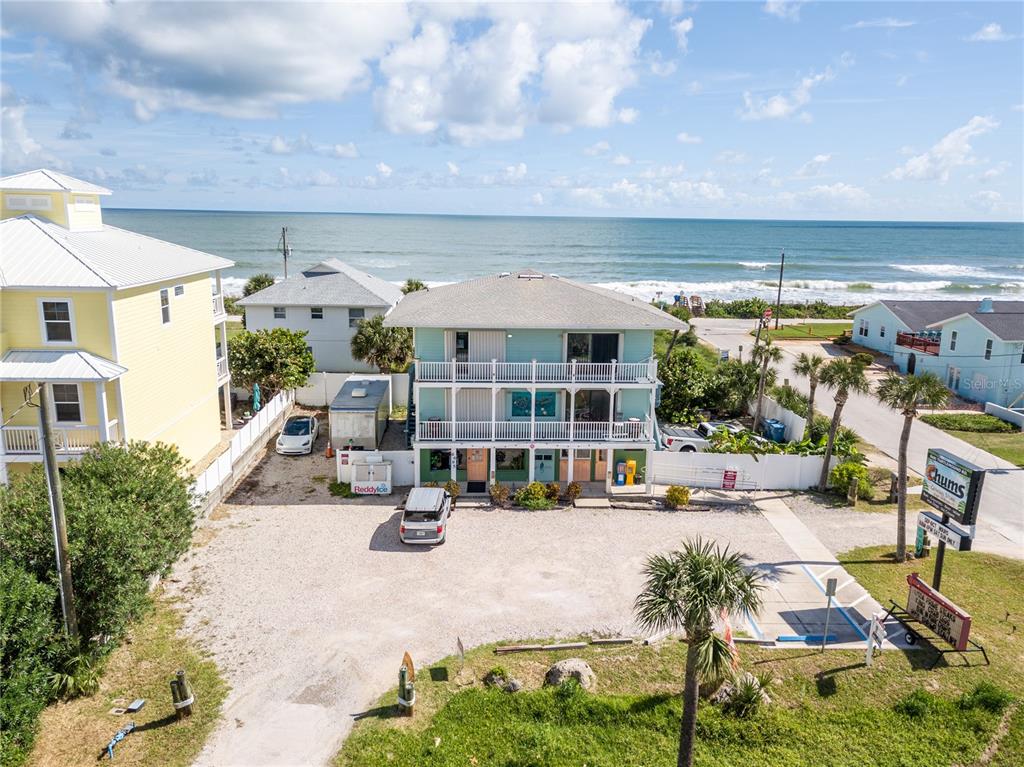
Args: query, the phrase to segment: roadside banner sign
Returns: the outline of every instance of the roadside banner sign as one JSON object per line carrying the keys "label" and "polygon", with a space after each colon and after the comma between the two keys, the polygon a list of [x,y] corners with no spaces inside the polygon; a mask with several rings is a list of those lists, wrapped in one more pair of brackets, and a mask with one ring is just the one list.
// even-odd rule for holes
{"label": "roadside banner sign", "polygon": [[941,517],[932,512],[920,512],[918,516],[918,527],[938,540],[958,551],[967,551],[971,550],[972,538],[970,532],[961,530],[955,526],[943,524]]}
{"label": "roadside banner sign", "polygon": [[909,588],[907,611],[913,618],[929,628],[959,651],[966,650],[971,626],[971,616],[926,583],[915,572],[907,576]]}
{"label": "roadside banner sign", "polygon": [[960,524],[969,526],[975,524],[981,493],[981,486],[985,474],[983,469],[956,456],[943,449],[933,448],[928,450],[921,496],[922,500],[944,514],[948,515]]}
{"label": "roadside banner sign", "polygon": [[873,613],[870,622],[869,629],[867,633],[865,661],[865,666],[871,666],[873,658],[873,651],[875,647],[881,648],[886,636],[884,621],[884,615],[881,613]]}
{"label": "roadside banner sign", "polygon": [[727,490],[733,490],[736,488],[736,484],[738,471],[734,468],[726,468],[723,472],[721,487]]}

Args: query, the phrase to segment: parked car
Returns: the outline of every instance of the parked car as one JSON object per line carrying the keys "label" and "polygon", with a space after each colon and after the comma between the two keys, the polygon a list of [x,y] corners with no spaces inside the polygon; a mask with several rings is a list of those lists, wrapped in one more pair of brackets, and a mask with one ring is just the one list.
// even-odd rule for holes
{"label": "parked car", "polygon": [[744,427],[738,423],[730,421],[706,421],[693,428],[677,425],[664,425],[660,426],[663,436],[663,444],[666,450],[677,452],[699,452],[705,450],[710,444],[710,439],[718,429],[724,428],[734,434],[738,434],[744,432]]}
{"label": "parked car", "polygon": [[319,424],[316,416],[302,415],[288,417],[276,442],[276,452],[283,455],[311,454],[313,448],[313,444],[318,436]]}
{"label": "parked car", "polygon": [[406,497],[399,530],[400,542],[408,544],[445,544],[448,524],[451,512],[452,502],[451,495],[442,488],[424,488],[413,488]]}

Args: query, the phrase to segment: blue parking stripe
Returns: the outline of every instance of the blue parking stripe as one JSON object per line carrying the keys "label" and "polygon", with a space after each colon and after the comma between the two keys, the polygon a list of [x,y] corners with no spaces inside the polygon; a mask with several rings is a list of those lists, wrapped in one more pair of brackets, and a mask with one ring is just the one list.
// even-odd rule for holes
{"label": "blue parking stripe", "polygon": [[[867,635],[859,625],[851,619],[845,608],[833,597],[833,604],[840,614],[853,629],[855,630],[862,640],[867,640]],[[823,594],[827,594],[824,586],[809,568],[805,564],[801,564],[802,568]]]}

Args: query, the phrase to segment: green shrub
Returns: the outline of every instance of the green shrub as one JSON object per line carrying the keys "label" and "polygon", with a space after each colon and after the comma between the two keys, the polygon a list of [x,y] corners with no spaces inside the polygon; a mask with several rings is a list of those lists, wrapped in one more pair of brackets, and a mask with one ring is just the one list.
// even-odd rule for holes
{"label": "green shrub", "polygon": [[450,495],[453,500],[459,496],[460,491],[460,487],[458,482],[454,480],[449,480],[444,483],[444,490]]}
{"label": "green shrub", "polygon": [[665,499],[665,505],[672,509],[685,508],[690,503],[691,492],[689,488],[684,486],[672,485],[667,489]]}
{"label": "green shrub", "polygon": [[867,467],[855,461],[845,461],[834,466],[830,474],[830,482],[834,490],[844,496],[848,495],[851,483],[856,482],[858,490],[857,494],[860,499],[870,500],[874,494]]}
{"label": "green shrub", "polygon": [[972,691],[961,696],[957,703],[958,707],[962,709],[971,709],[980,708],[988,712],[997,714],[1002,713],[1013,700],[1012,694],[990,682],[983,681],[976,684]]}
{"label": "green shrub", "polygon": [[807,412],[807,397],[799,392],[791,386],[787,384],[773,386],[768,393],[771,398],[781,406],[793,412],[801,417],[806,418]]}
{"label": "green shrub", "polygon": [[490,486],[489,491],[491,500],[494,505],[501,506],[505,505],[507,503],[510,496],[510,491],[507,485],[503,485],[499,482],[496,482]]}
{"label": "green shrub", "polygon": [[569,502],[573,502],[581,495],[582,489],[582,484],[576,481],[573,481],[568,483],[565,493],[565,497]]}
{"label": "green shrub", "polygon": [[[194,497],[187,463],[172,445],[133,442],[126,446],[102,444],[62,470],[70,557],[72,563],[79,629],[84,638],[100,637],[103,644],[117,639],[148,605],[149,580],[154,576],[166,574],[175,560],[189,546],[195,516]],[[21,565],[39,581],[57,587],[57,575],[53,563],[53,543],[45,477],[40,466],[0,492],[0,536],[3,557]]]}
{"label": "green shrub", "polygon": [[553,508],[555,504],[547,495],[547,490],[544,484],[535,481],[518,489],[515,494],[514,499],[516,504],[521,507],[533,510],[541,510]]}
{"label": "green shrub", "polygon": [[974,413],[963,413],[961,414],[930,414],[921,416],[920,420],[934,427],[945,430],[964,431],[986,433],[1010,433],[1019,431],[1018,427],[1013,424],[1001,420],[990,414]]}
{"label": "green shrub", "polygon": [[58,627],[55,619],[56,589],[39,581],[4,556],[0,556],[0,642],[0,753],[0,765],[18,765],[27,757],[35,737],[38,717],[48,700],[49,692],[47,684]]}
{"label": "green shrub", "polygon": [[67,699],[95,693],[99,689],[101,666],[100,659],[88,653],[78,653],[69,656],[59,664],[59,668],[51,673],[48,681],[50,693],[53,697]]}
{"label": "green shrub", "polygon": [[561,494],[561,489],[559,483],[555,482],[549,482],[545,487],[546,495],[548,499],[557,502]]}
{"label": "green shrub", "polygon": [[356,497],[356,494],[352,491],[350,483],[339,482],[335,480],[330,482],[328,485],[328,492],[334,497],[351,498]]}
{"label": "green shrub", "polygon": [[831,422],[831,419],[823,415],[815,414],[809,427],[805,433],[805,438],[809,438],[814,441],[817,441],[827,437]]}
{"label": "green shrub", "polygon": [[930,693],[922,689],[916,689],[896,702],[893,707],[896,712],[914,719],[921,719],[937,710],[940,704],[940,700]]}
{"label": "green shrub", "polygon": [[733,683],[734,687],[732,693],[722,706],[723,711],[739,718],[747,719],[756,715],[764,702],[764,694],[760,679],[748,673],[744,673],[737,676]]}

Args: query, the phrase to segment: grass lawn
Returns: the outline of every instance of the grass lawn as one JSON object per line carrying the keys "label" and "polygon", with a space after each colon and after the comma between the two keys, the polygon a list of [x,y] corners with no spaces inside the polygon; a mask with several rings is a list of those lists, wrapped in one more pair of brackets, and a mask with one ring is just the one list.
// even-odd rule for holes
{"label": "grass lawn", "polygon": [[238,335],[245,329],[241,321],[241,318],[232,318],[230,316],[226,324],[227,337],[229,342],[236,336]]}
{"label": "grass lawn", "polygon": [[[95,763],[113,734],[130,721],[135,721],[138,728],[115,747],[115,764],[137,766],[186,767],[193,762],[218,719],[227,688],[215,665],[180,634],[181,616],[169,603],[157,598],[156,605],[133,629],[130,637],[109,657],[97,694],[49,706],[43,713],[34,748],[27,763],[31,767],[60,767]],[[178,668],[185,669],[197,701],[190,718],[178,721],[173,712],[169,683]],[[115,698],[135,699],[146,698],[146,706],[136,713],[116,716],[109,713]]]}
{"label": "grass lawn", "polygon": [[[767,335],[774,340],[820,340],[833,338],[852,328],[852,322],[812,322],[799,324],[781,325],[778,330],[772,329],[767,331]],[[756,335],[756,331],[752,331],[751,335]]]}
{"label": "grass lawn", "polygon": [[[984,751],[991,749],[994,765],[1016,765],[1024,761],[1024,717],[1016,706],[1003,713],[957,701],[980,682],[993,682],[1017,696],[1024,695],[1024,680],[1018,670],[1024,650],[1024,631],[1017,631],[1012,622],[1024,620],[1024,563],[976,553],[949,555],[944,580],[949,596],[974,615],[974,637],[988,648],[993,665],[965,668],[960,656],[950,656],[930,673],[923,668],[932,656],[931,650],[880,653],[870,669],[863,665],[863,651],[770,650],[743,644],[740,651],[743,668],[756,672],[770,671],[776,679],[769,691],[774,703],[749,720],[737,719],[706,703],[699,710],[696,762],[701,765],[858,766],[910,765],[928,767],[975,764]],[[509,765],[560,766],[671,765],[675,763],[685,645],[670,639],[655,647],[627,646],[495,657],[492,644],[467,652],[464,670],[456,657],[418,671],[416,717],[396,718],[391,690],[358,723],[335,760],[336,767],[379,765]],[[906,598],[905,575],[915,569],[930,571],[931,561],[895,565],[884,548],[855,550],[843,558],[848,568],[878,597]],[[540,687],[544,673],[552,662],[570,656],[585,657],[597,674],[597,691],[582,693]],[[495,665],[524,682],[525,691],[512,694],[482,687],[481,678]],[[896,704],[915,691],[925,705],[918,717],[899,709]]]}
{"label": "grass lawn", "polygon": [[947,433],[1014,464],[1018,466],[1024,466],[1024,432],[1006,433],[986,433],[969,431],[949,430]]}

